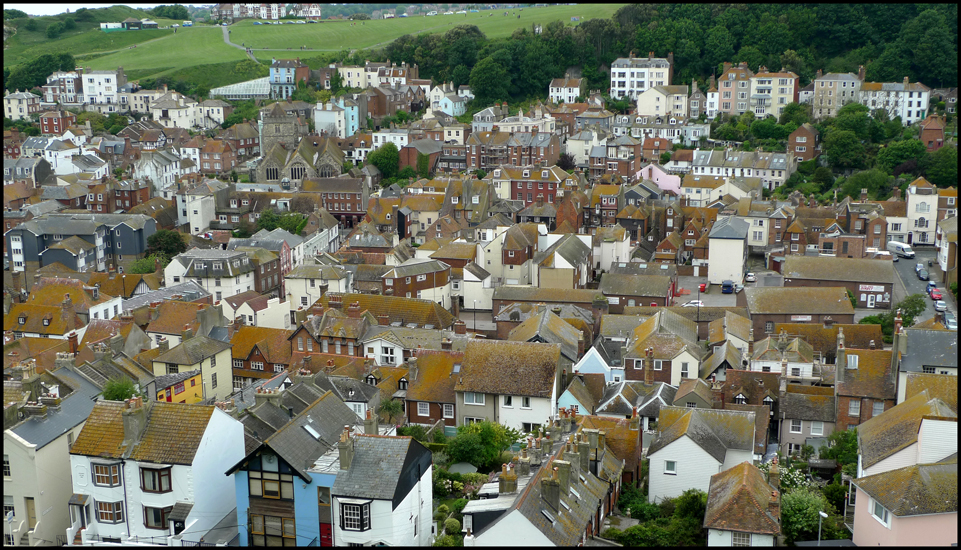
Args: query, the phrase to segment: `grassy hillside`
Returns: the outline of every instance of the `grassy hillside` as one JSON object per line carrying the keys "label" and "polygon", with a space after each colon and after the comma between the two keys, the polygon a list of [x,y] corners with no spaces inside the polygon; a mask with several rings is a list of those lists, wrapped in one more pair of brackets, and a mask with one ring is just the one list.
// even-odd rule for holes
{"label": "grassy hillside", "polygon": [[[29,61],[45,54],[70,53],[79,58],[84,54],[116,50],[174,33],[166,29],[124,32],[105,33],[99,30],[100,22],[119,22],[129,17],[141,19],[150,17],[148,13],[126,6],[111,6],[113,7],[87,10],[87,21],[77,20],[79,16],[75,13],[31,18],[38,24],[35,31],[25,29],[26,19],[15,19],[4,23],[17,27],[17,33],[4,43],[3,67],[11,67],[25,61]],[[73,18],[77,28],[65,31],[56,39],[48,39],[45,33],[48,26],[54,23],[62,21],[68,17]],[[167,26],[179,22],[163,19],[151,18],[161,26]]]}
{"label": "grassy hillside", "polygon": [[572,6],[554,6],[539,8],[526,8],[512,16],[503,16],[504,10],[483,10],[478,13],[413,17],[358,22],[344,21],[326,21],[316,24],[254,25],[252,20],[245,20],[233,25],[231,39],[237,43],[243,42],[258,49],[262,48],[299,51],[300,45],[306,45],[315,50],[328,51],[338,51],[342,49],[364,49],[388,43],[403,35],[425,32],[445,32],[454,26],[465,24],[475,25],[489,38],[508,38],[517,28],[528,28],[533,24],[546,24],[557,19],[569,23],[572,17],[580,17],[581,21],[593,18],[609,18],[624,4],[592,4]]}

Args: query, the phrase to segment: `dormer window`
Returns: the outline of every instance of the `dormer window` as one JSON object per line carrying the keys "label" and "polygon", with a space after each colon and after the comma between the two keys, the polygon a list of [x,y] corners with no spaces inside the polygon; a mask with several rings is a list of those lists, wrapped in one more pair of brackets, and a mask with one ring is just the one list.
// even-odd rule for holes
{"label": "dormer window", "polygon": [[401,390],[407,390],[408,388],[408,380],[405,378],[401,378],[398,382],[398,389]]}
{"label": "dormer window", "polygon": [[451,200],[452,204],[458,204],[459,200],[459,198],[457,197],[452,197]]}
{"label": "dormer window", "polygon": [[747,399],[743,394],[739,394],[734,398],[734,402],[737,404],[747,404]]}
{"label": "dormer window", "polygon": [[522,176],[522,177],[526,178],[530,177],[530,173],[529,170],[524,170]]}
{"label": "dormer window", "polygon": [[26,320],[26,316],[25,315],[21,315],[18,319],[18,321],[20,325],[24,325]]}

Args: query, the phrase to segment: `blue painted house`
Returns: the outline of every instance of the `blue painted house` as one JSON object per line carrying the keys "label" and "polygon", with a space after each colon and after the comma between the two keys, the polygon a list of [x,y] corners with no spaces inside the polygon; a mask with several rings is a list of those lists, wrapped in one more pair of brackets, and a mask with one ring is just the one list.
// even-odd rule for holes
{"label": "blue painted house", "polygon": [[318,389],[310,383],[301,383],[274,394],[278,398],[276,403],[259,409],[254,416],[285,415],[289,420],[274,432],[270,426],[276,423],[258,419],[244,422],[248,436],[273,432],[261,442],[255,437],[244,459],[229,469],[225,474],[234,477],[237,503],[237,521],[240,526],[239,546],[334,546],[330,491],[337,474],[312,471],[316,460],[338,455],[337,444],[346,425],[354,432],[379,433],[376,419],[361,420],[353,410],[331,392],[324,393],[292,418],[293,410],[280,405],[294,394],[316,395]]}

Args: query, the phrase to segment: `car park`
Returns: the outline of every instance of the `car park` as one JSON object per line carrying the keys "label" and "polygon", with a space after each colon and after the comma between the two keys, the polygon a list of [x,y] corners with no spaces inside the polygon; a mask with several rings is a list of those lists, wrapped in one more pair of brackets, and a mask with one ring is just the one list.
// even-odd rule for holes
{"label": "car park", "polygon": [[929,274],[927,270],[923,269],[921,269],[918,273],[918,277],[920,280],[927,281],[929,280]]}
{"label": "car park", "polygon": [[934,306],[935,311],[937,311],[941,312],[945,311],[947,307],[945,302],[942,300],[939,300],[935,301]]}
{"label": "car park", "polygon": [[747,272],[745,279],[746,282],[756,282],[757,280],[756,275],[752,272]]}
{"label": "car park", "polygon": [[935,288],[931,290],[930,296],[932,300],[938,301],[942,300],[943,297],[941,291],[936,288]]}

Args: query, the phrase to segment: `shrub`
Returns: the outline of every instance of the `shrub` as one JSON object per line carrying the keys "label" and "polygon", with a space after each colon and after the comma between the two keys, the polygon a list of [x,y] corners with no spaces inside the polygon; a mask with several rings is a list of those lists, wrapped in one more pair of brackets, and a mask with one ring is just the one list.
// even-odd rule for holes
{"label": "shrub", "polygon": [[696,489],[688,489],[674,500],[675,504],[675,509],[674,516],[681,518],[690,518],[699,520],[703,522],[706,511],[707,495],[704,491]]}
{"label": "shrub", "polygon": [[434,521],[443,521],[447,518],[448,514],[443,513],[439,511],[438,511],[433,514],[433,517]]}
{"label": "shrub", "polygon": [[462,537],[457,536],[453,535],[444,535],[436,539],[433,546],[442,547],[450,547],[463,546],[463,541]]}
{"label": "shrub", "polygon": [[461,525],[458,520],[453,518],[448,518],[444,523],[444,529],[445,533],[450,534],[459,533],[461,530]]}
{"label": "shrub", "polygon": [[465,483],[475,484],[480,483],[486,483],[490,477],[488,475],[480,473],[465,473],[467,474],[462,474],[462,478]]}
{"label": "shrub", "polygon": [[450,509],[446,504],[442,504],[435,510],[439,513],[442,513],[446,515],[450,513]]}
{"label": "shrub", "polygon": [[469,501],[463,498],[461,498],[454,501],[453,506],[453,510],[455,514],[460,514]]}
{"label": "shrub", "polygon": [[676,505],[675,504],[674,499],[668,498],[663,500],[658,504],[660,511],[660,516],[663,518],[668,518],[674,515]]}

